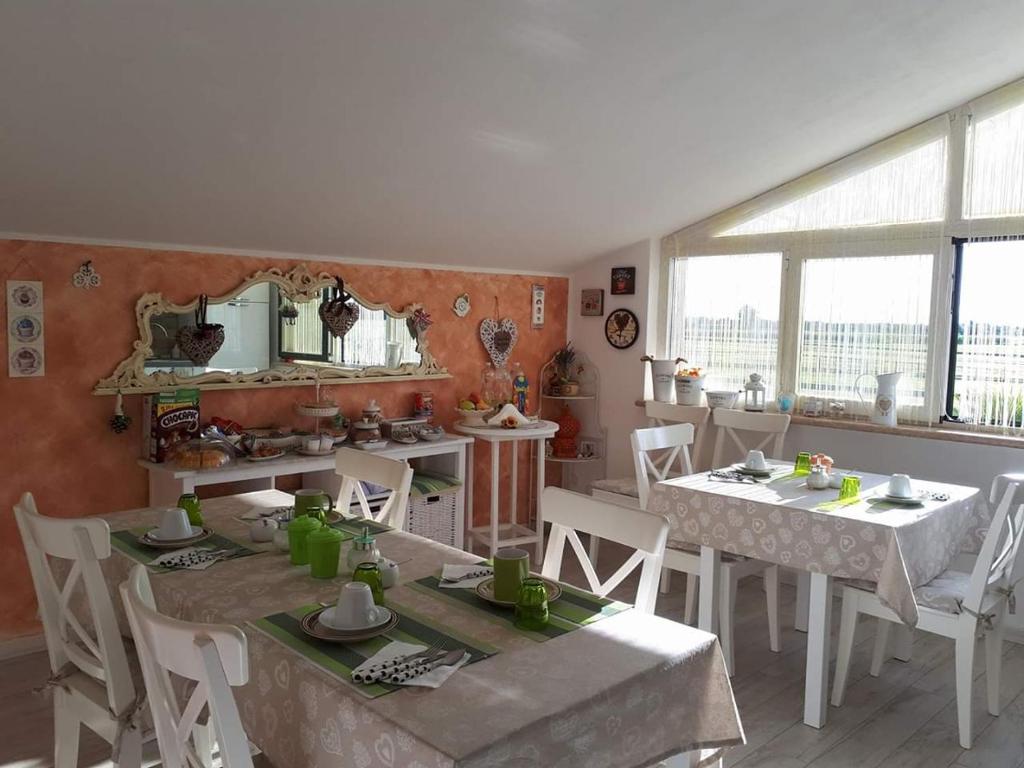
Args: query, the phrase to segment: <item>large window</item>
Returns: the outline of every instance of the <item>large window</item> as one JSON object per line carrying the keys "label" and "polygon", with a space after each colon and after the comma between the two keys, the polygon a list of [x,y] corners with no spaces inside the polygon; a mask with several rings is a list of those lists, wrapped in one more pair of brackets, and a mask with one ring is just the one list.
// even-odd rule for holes
{"label": "large window", "polygon": [[1024,84],[1022,80],[664,238],[662,254],[669,261],[665,355],[683,357],[706,370],[709,388],[739,389],[750,372],[762,373],[770,390],[844,402],[851,414],[864,416],[873,393],[873,374],[902,372],[897,398],[900,419],[936,423],[948,419],[979,428],[1024,433],[1024,315],[1019,298],[1024,281]]}

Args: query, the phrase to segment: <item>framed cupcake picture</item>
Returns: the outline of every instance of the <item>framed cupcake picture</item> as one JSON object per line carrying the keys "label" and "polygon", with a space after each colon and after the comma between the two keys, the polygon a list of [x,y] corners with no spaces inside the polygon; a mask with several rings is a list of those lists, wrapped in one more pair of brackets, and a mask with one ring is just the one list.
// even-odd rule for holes
{"label": "framed cupcake picture", "polygon": [[43,286],[42,281],[29,281],[11,280],[6,283],[7,313],[8,375],[13,378],[22,378],[43,376],[45,372]]}
{"label": "framed cupcake picture", "polygon": [[636,267],[614,267],[611,271],[611,295],[635,295]]}

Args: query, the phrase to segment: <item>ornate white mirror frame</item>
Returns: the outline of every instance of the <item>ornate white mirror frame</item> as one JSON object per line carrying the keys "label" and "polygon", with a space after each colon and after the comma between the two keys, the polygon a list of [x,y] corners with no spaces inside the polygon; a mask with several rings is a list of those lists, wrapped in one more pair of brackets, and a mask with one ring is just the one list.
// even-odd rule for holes
{"label": "ornate white mirror frame", "polygon": [[[290,362],[253,373],[234,373],[226,371],[213,371],[193,376],[181,375],[172,371],[145,372],[146,361],[153,357],[152,317],[168,313],[182,314],[194,312],[199,302],[199,297],[184,306],[168,302],[161,293],[146,293],[136,302],[136,310],[139,338],[134,342],[132,354],[117,365],[112,375],[99,381],[93,391],[95,395],[151,393],[184,386],[202,389],[222,389],[297,386],[328,382],[334,384],[451,378],[446,369],[438,365],[429,351],[426,330],[413,331],[420,358],[419,364],[405,363],[395,368],[379,366],[363,368],[346,368]],[[257,283],[270,283],[277,286],[281,295],[292,301],[319,301],[325,288],[336,286],[336,276],[323,272],[314,276],[305,265],[300,264],[286,273],[277,268],[256,272],[228,294],[209,299],[209,305],[224,304]],[[422,305],[415,302],[396,312],[390,305],[369,302],[346,286],[346,292],[365,309],[383,311],[395,318],[412,318]]]}

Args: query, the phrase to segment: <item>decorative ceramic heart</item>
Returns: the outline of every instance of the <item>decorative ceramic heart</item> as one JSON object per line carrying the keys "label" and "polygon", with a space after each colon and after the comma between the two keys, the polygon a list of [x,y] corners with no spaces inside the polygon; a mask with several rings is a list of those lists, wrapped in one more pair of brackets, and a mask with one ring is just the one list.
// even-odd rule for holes
{"label": "decorative ceramic heart", "polygon": [[190,325],[180,328],[176,336],[179,348],[196,366],[206,366],[223,344],[225,339],[224,327],[219,324],[205,324],[201,326]]}
{"label": "decorative ceramic heart", "polygon": [[480,328],[480,338],[495,367],[505,367],[518,338],[518,331],[516,323],[511,318],[504,318],[500,322],[494,318],[487,318],[482,321]]}

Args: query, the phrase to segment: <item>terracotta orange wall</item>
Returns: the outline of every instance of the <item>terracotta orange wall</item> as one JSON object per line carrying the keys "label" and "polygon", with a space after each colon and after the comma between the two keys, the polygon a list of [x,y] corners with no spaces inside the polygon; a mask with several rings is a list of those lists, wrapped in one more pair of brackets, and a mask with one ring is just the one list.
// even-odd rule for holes
{"label": "terracotta orange wall", "polygon": [[[16,380],[0,374],[0,466],[4,479],[0,489],[0,509],[9,510],[22,491],[32,490],[43,514],[66,517],[96,515],[147,504],[147,476],[136,463],[140,450],[140,396],[126,398],[126,413],[134,419],[131,429],[118,436],[107,428],[114,398],[91,395],[92,387],[129,353],[138,334],[133,309],[141,293],[158,292],[180,304],[200,293],[223,295],[255,271],[278,267],[288,271],[296,261],[110,247],[0,240],[0,272],[4,279],[40,280],[44,283],[46,376]],[[328,390],[351,416],[372,396],[380,402],[386,415],[411,412],[413,393],[421,388],[433,390],[438,424],[452,425],[457,397],[479,388],[480,372],[487,359],[477,333],[482,318],[493,316],[495,295],[500,298],[501,314],[517,321],[520,335],[513,355],[535,379],[542,364],[566,338],[568,279],[306,261],[312,271],[340,275],[367,300],[386,301],[397,308],[418,300],[435,320],[428,334],[431,352],[454,378],[424,382],[336,385]],[[36,632],[35,600],[12,513],[0,512],[0,639]],[[200,405],[204,419],[217,414],[246,424],[299,423],[292,413],[292,404],[310,391],[306,386],[270,389],[205,391]],[[487,446],[476,447],[476,513],[486,515],[490,456]],[[533,283],[546,284],[546,327],[530,328],[530,291]],[[74,289],[70,276],[88,259],[103,278],[98,290]],[[473,311],[465,318],[457,318],[450,308],[456,295],[469,293]],[[0,343],[6,360],[6,333]]]}

